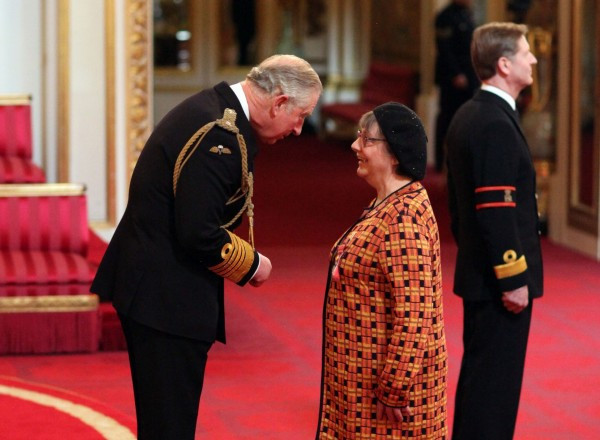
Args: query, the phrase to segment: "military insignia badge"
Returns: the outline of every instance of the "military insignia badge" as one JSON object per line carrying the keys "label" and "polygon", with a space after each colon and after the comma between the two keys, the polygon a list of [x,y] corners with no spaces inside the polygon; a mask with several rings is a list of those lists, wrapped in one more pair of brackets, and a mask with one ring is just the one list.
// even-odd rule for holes
{"label": "military insignia badge", "polygon": [[225,154],[232,154],[232,151],[227,147],[222,146],[224,145],[217,145],[219,146],[215,146],[211,147],[209,151],[212,153],[215,153],[220,155]]}

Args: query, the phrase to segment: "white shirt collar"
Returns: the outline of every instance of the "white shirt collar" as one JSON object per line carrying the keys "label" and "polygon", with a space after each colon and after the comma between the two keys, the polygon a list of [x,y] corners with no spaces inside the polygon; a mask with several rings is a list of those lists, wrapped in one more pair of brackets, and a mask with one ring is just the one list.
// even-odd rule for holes
{"label": "white shirt collar", "polygon": [[244,92],[242,86],[241,82],[240,82],[230,86],[232,90],[235,94],[239,101],[248,121],[250,121],[249,105]]}
{"label": "white shirt collar", "polygon": [[503,90],[497,87],[487,84],[482,84],[481,86],[481,90],[484,90],[489,92],[495,94],[503,99],[510,105],[513,110],[516,110],[516,103],[514,98],[506,92]]}

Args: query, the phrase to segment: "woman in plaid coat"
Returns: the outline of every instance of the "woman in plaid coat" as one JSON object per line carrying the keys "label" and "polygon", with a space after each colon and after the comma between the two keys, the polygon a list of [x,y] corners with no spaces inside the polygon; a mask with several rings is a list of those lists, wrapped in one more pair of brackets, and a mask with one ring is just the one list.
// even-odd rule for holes
{"label": "woman in plaid coat", "polygon": [[444,330],[439,236],[436,220],[426,191],[419,181],[424,177],[426,164],[426,136],[420,120],[413,111],[398,103],[386,103],[361,118],[359,135],[352,148],[358,159],[357,174],[378,191],[376,198],[352,227],[345,232],[332,249],[329,277],[324,309],[323,360],[320,415],[317,439],[445,439],[447,434],[446,415],[446,392],[447,358]]}

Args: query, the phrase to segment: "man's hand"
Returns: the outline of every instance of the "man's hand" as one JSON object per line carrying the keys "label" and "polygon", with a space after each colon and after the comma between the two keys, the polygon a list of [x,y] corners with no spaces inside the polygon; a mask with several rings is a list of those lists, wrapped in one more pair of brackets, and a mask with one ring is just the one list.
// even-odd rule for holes
{"label": "man's hand", "polygon": [[249,282],[250,285],[254,287],[258,287],[264,283],[269,277],[272,269],[272,266],[269,258],[259,253],[260,262],[258,270]]}
{"label": "man's hand", "polygon": [[528,306],[529,300],[528,287],[526,285],[521,287],[514,290],[510,291],[503,292],[502,301],[506,309],[516,314],[521,312]]}
{"label": "man's hand", "polygon": [[387,419],[393,423],[401,422],[413,414],[412,408],[410,406],[400,407],[390,407],[377,400],[377,419],[382,421]]}

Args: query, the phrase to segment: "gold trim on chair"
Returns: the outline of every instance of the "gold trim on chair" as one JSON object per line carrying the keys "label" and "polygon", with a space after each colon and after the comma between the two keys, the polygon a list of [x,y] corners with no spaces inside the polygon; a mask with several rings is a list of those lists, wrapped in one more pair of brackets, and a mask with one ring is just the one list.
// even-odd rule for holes
{"label": "gold trim on chair", "polygon": [[4,94],[0,96],[0,106],[23,105],[31,105],[32,97],[31,95],[23,94]]}
{"label": "gold trim on chair", "polygon": [[28,197],[51,196],[77,196],[85,194],[86,188],[85,184],[63,183],[43,183],[39,184],[0,184],[0,197]]}
{"label": "gold trim on chair", "polygon": [[98,295],[92,294],[84,294],[80,295],[65,295],[43,296],[38,296],[0,297],[0,314],[5,313],[33,313],[56,312],[84,312],[98,310],[99,300]]}

